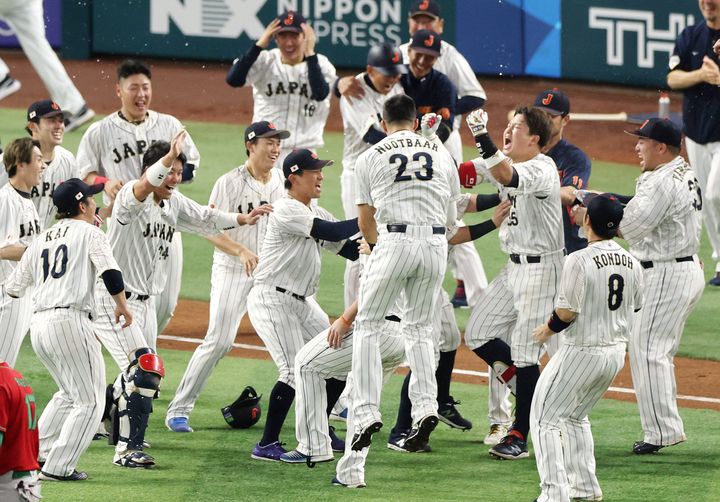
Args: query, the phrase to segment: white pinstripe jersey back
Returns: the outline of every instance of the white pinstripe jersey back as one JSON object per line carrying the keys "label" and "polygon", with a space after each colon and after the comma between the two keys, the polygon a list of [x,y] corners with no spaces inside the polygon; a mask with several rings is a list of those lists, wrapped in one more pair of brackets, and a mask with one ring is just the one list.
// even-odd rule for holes
{"label": "white pinstripe jersey back", "polygon": [[313,205],[307,206],[289,196],[278,200],[274,205],[274,210],[270,215],[257,267],[254,274],[254,285],[263,285],[284,288],[293,293],[305,296],[313,295],[316,291],[319,282],[321,262],[320,252],[321,246],[335,253],[339,252],[345,242],[318,241],[309,235],[315,218],[331,221],[339,221],[333,215],[321,207]]}
{"label": "white pinstripe jersey back", "polygon": [[634,311],[642,307],[642,292],[643,276],[641,264],[628,252],[612,240],[592,242],[587,247],[570,254],[565,260],[556,306],[578,313],[577,319],[564,331],[565,343],[571,345],[592,347],[614,345],[627,341],[632,328]]}
{"label": "white pinstripe jersey back", "polygon": [[[283,177],[279,169],[270,169],[270,180],[264,184],[254,178],[247,169],[246,163],[219,177],[213,188],[209,201],[210,207],[229,212],[236,212],[247,214],[259,206],[266,203],[273,203],[283,197],[285,193]],[[260,252],[268,224],[268,218],[263,217],[254,225],[246,225],[234,228],[227,231],[230,238],[241,243],[256,254]],[[238,257],[230,256],[216,248],[214,252],[214,260],[227,265],[241,265],[242,261]]]}
{"label": "white pinstripe jersey back", "polygon": [[[376,208],[375,219],[379,225],[393,224],[428,225],[445,226],[455,220],[455,207],[450,202],[461,192],[455,161],[439,142],[432,142],[411,131],[404,130],[393,133],[370,148],[359,157],[356,166],[356,204],[368,204]],[[452,212],[452,220],[448,219]]]}
{"label": "white pinstripe jersey back", "polygon": [[108,269],[121,270],[114,257],[107,236],[98,228],[84,221],[72,219],[63,219],[39,235],[26,251],[18,267],[6,286],[10,293],[34,284],[34,311],[38,312],[58,307],[72,307],[81,311],[94,313],[94,285],[97,277]]}
{"label": "white pinstripe jersey back", "polygon": [[[30,198],[23,197],[8,183],[0,188],[0,248],[17,244],[28,246],[41,230],[39,217],[36,209]],[[0,260],[0,283],[4,282],[9,275],[19,262],[8,260]]]}

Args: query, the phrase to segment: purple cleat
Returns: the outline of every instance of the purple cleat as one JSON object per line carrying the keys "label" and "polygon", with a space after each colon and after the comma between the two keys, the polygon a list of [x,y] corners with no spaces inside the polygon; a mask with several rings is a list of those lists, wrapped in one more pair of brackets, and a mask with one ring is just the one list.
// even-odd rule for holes
{"label": "purple cleat", "polygon": [[277,441],[262,447],[258,442],[253,449],[251,456],[251,458],[258,460],[279,462],[281,455],[287,452],[279,441]]}

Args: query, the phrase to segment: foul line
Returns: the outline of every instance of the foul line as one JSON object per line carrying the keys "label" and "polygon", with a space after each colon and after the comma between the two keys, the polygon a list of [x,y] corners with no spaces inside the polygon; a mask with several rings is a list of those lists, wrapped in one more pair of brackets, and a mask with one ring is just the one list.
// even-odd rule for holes
{"label": "foul line", "polygon": [[[707,397],[698,396],[678,395],[676,399],[720,405],[720,399]],[[199,345],[203,340],[198,338],[182,337],[167,335],[159,335],[158,339],[180,342],[184,342]],[[454,369],[452,373],[463,375],[489,378],[488,373],[479,371],[459,369]],[[248,344],[238,343],[233,343],[231,347],[235,348],[265,352],[268,352],[267,347]],[[635,395],[634,389],[617,387],[610,387],[607,391]]]}

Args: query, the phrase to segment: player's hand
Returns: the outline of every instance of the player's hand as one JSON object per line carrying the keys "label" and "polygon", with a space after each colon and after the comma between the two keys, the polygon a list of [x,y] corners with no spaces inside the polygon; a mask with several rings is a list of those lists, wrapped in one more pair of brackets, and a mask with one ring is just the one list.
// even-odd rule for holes
{"label": "player's hand", "polygon": [[474,164],[472,161],[466,161],[458,166],[458,173],[461,185],[466,188],[473,188],[479,183],[478,178],[478,174]]}
{"label": "player's hand", "polygon": [[121,321],[121,317],[124,318],[124,321],[121,328],[127,328],[132,324],[133,320],[133,316],[126,304],[123,305],[117,305],[114,312],[115,318],[115,323],[119,325]]}
{"label": "player's hand", "polygon": [[249,250],[245,248],[241,250],[238,256],[243,264],[246,274],[249,278],[251,276],[258,264],[259,258],[256,254]]}
{"label": "player's hand", "polygon": [[422,116],[421,121],[421,133],[423,137],[431,141],[435,141],[437,138],[437,131],[440,125],[442,120],[441,116],[435,113],[427,113]]}
{"label": "player's hand", "polygon": [[273,206],[270,204],[264,204],[254,209],[249,213],[251,217],[258,216],[260,216],[271,213],[273,210]]}
{"label": "player's hand", "polygon": [[359,254],[370,255],[372,250],[367,242],[364,238],[362,238],[358,240],[358,248]]}
{"label": "player's hand", "polygon": [[512,207],[512,203],[508,200],[506,200],[501,202],[498,206],[496,206],[491,219],[498,229],[502,223],[508,216]]}
{"label": "player's hand", "polygon": [[537,343],[542,344],[546,343],[554,333],[548,326],[547,324],[543,324],[538,326],[533,330],[532,334],[533,338]]}
{"label": "player's hand", "polygon": [[717,40],[713,46],[713,50],[719,57],[720,55],[720,40]]}
{"label": "player's hand", "polygon": [[257,46],[263,48],[267,48],[275,35],[279,30],[281,28],[279,19],[276,18],[267,25],[263,33],[256,43]]}
{"label": "player's hand", "polygon": [[117,194],[122,187],[124,183],[120,180],[108,180],[105,184],[104,188],[104,192],[110,197],[110,199],[114,200]]}
{"label": "player's hand", "polygon": [[341,347],[343,338],[346,333],[350,330],[351,325],[346,324],[341,318],[337,318],[331,326],[328,331],[327,340],[330,347],[334,349],[337,349]]}
{"label": "player's hand", "polygon": [[577,205],[572,208],[571,214],[572,218],[575,224],[582,227],[583,221],[588,209],[582,206]]}
{"label": "player's hand", "polygon": [[256,224],[263,215],[268,214],[273,211],[272,205],[268,204],[264,204],[256,208],[247,215],[238,214],[237,220],[240,225],[252,225]]}
{"label": "player's hand", "polygon": [[361,99],[365,94],[364,88],[358,80],[352,76],[346,76],[348,77],[343,77],[338,80],[338,90],[341,95],[347,99],[348,103],[352,104],[352,99]]}
{"label": "player's hand", "polygon": [[720,69],[716,63],[710,58],[706,55],[703,59],[703,63],[700,69],[701,77],[703,81],[712,85],[720,85]]}
{"label": "player's hand", "polygon": [[183,128],[175,134],[171,142],[170,150],[167,155],[172,157],[173,161],[183,153],[185,149],[186,141],[188,135],[187,130]]}
{"label": "player's hand", "polygon": [[483,135],[488,133],[487,128],[488,119],[488,115],[486,111],[480,108],[469,113],[466,117],[466,122],[469,127],[471,132],[474,136],[478,136]]}
{"label": "player's hand", "polygon": [[304,55],[307,57],[311,56],[315,54],[315,47],[317,39],[314,29],[307,23],[302,23],[301,26],[303,33],[305,37],[304,44]]}

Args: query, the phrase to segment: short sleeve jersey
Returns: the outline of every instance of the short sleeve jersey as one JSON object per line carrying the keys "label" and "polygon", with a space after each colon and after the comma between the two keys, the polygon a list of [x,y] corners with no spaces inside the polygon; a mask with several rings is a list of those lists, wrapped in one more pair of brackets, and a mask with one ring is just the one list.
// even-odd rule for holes
{"label": "short sleeve jersey", "polygon": [[27,471],[39,469],[37,461],[39,446],[37,423],[38,418],[33,390],[21,374],[4,362],[0,362],[0,431],[3,435],[3,441],[0,445],[0,475],[13,471]]}
{"label": "short sleeve jersey", "polygon": [[[16,190],[11,184],[7,183],[0,188],[0,248],[12,245],[18,245],[29,246],[32,241],[41,230],[40,220],[36,208],[31,199],[30,194]],[[0,260],[0,283],[4,282],[18,262],[9,260]]]}

